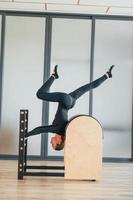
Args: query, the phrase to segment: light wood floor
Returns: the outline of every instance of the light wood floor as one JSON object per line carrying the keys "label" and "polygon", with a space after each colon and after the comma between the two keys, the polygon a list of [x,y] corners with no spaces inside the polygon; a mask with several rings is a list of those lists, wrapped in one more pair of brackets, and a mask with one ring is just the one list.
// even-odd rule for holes
{"label": "light wood floor", "polygon": [[[62,178],[42,177],[27,177],[22,180],[17,180],[17,161],[0,161],[0,200],[32,200],[80,200],[78,199],[85,200],[133,200],[133,164],[121,163],[120,164],[116,163],[103,163],[103,173],[101,181],[97,182],[81,181],[66,181]],[[36,163],[42,163],[41,161]],[[50,163],[52,162],[47,162]]]}

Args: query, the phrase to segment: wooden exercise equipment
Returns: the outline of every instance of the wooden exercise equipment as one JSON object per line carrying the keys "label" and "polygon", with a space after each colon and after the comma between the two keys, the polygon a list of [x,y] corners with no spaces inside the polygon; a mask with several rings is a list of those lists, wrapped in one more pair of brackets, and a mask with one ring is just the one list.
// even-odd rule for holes
{"label": "wooden exercise equipment", "polygon": [[[86,180],[96,180],[100,178],[101,169],[102,163],[102,129],[98,121],[91,117],[86,115],[77,116],[70,120],[66,129],[65,153],[64,160],[65,166],[48,166],[46,165],[42,166],[28,165],[27,158],[27,151],[28,139],[25,137],[28,130],[28,112],[30,112],[26,109],[24,110],[20,110],[20,126],[19,143],[18,166],[18,179],[23,179],[24,176],[61,176],[71,180],[73,179]],[[41,170],[40,172],[32,170],[37,170]]]}
{"label": "wooden exercise equipment", "polygon": [[65,169],[65,179],[74,180],[99,180],[101,175],[102,163],[102,128],[100,124],[97,120],[92,117],[83,115],[84,116],[80,115],[81,116],[77,116],[70,121],[68,125],[66,130],[65,151],[64,157]]}

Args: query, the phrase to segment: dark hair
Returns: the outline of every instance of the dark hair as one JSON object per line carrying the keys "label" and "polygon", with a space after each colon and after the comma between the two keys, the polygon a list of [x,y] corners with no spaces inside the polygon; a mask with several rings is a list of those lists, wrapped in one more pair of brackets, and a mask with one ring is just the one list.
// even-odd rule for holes
{"label": "dark hair", "polygon": [[64,147],[64,142],[60,142],[62,143],[56,145],[55,150],[59,151],[63,149]]}

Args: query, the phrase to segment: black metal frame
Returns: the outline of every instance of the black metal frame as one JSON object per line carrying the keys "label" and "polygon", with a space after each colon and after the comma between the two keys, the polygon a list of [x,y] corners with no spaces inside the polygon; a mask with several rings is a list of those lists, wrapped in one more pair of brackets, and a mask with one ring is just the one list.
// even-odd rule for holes
{"label": "black metal frame", "polygon": [[[51,17],[47,17],[46,19],[45,38],[45,46],[44,63],[44,76],[43,81],[45,82],[49,76],[50,73],[50,69],[49,65],[50,67],[51,57],[51,45],[52,29],[52,19]],[[44,160],[47,157],[48,151],[47,152],[48,146],[48,142],[47,144],[48,138],[48,134],[42,134],[41,137],[41,156]],[[43,101],[42,116],[42,125],[46,125],[48,124],[49,114],[49,103],[45,101]],[[44,148],[45,146],[45,150]]]}
{"label": "black metal frame", "polygon": [[[92,18],[92,22],[91,33],[91,48],[90,63],[90,82],[94,81],[93,80],[93,76],[94,66],[94,51],[95,37],[95,18]],[[93,105],[93,93],[92,89],[89,93],[89,115],[92,115],[93,111],[92,109]]]}
{"label": "black metal frame", "polygon": [[[56,172],[56,170],[64,170],[64,166],[44,166],[28,165],[27,162],[27,148],[28,140],[25,136],[28,129],[28,111],[27,109],[24,109],[20,110],[20,127],[19,142],[19,146],[18,163],[18,179],[21,180],[22,180],[24,176],[57,176],[64,177],[64,172]],[[26,171],[30,169],[49,170],[55,171],[53,172],[40,172]]]}
{"label": "black metal frame", "polygon": [[[133,16],[112,15],[108,15],[90,14],[75,14],[71,13],[67,14],[68,13],[41,12],[18,11],[4,10],[0,10],[0,15],[2,15],[2,19],[1,40],[1,44],[0,51],[1,49],[0,56],[0,122],[1,120],[1,106],[2,86],[2,78],[3,68],[4,54],[5,34],[5,24],[6,16],[14,16],[41,17],[45,17],[46,19],[46,29],[45,33],[47,32],[45,39],[45,50],[46,51],[47,48],[47,53],[45,52],[44,59],[44,71],[45,69],[44,77],[44,81],[46,80],[49,74],[50,63],[51,45],[51,36],[50,36],[52,28],[52,18],[60,18],[81,19],[87,19],[85,20],[91,19],[92,21],[91,43],[91,53],[90,62],[91,66],[90,71],[90,80],[93,80],[93,71],[94,51],[95,31],[95,20],[99,19],[102,20],[116,20],[129,21],[133,21]],[[48,137],[46,133],[45,136],[42,136],[41,145],[41,155],[39,156],[30,156],[31,159],[42,160],[42,159],[57,160],[62,160],[62,157],[48,156],[46,150],[44,153],[44,142],[46,146]],[[131,159],[129,158],[104,158],[104,161],[119,162],[126,162],[133,161],[133,122],[132,125],[132,137],[131,141],[132,145],[131,150]],[[48,120],[48,116],[47,115],[47,120],[44,116],[44,112],[48,114],[49,108],[48,109],[48,104],[44,103],[42,113],[43,111],[42,121],[45,125]],[[17,157],[18,156],[10,155],[0,155],[0,159],[16,159]],[[90,93],[90,97],[89,114],[93,114],[92,113],[93,93]],[[133,110],[132,112],[132,120],[133,118]]]}
{"label": "black metal frame", "polygon": [[37,17],[45,17],[49,16],[53,18],[63,18],[80,19],[93,19],[91,18],[99,19],[103,19],[120,20],[126,20],[130,21],[130,20],[132,21],[133,20],[133,16],[116,15],[112,15],[96,14],[84,14],[78,13],[80,14],[76,13],[66,13],[50,12],[39,12],[25,11],[9,10],[0,10],[0,14],[3,15],[1,14],[6,14],[6,16],[20,16]]}

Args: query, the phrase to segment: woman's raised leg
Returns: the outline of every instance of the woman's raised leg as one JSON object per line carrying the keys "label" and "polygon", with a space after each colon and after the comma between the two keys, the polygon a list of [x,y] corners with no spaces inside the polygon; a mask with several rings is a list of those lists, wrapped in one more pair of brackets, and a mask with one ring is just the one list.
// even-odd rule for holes
{"label": "woman's raised leg", "polygon": [[73,98],[77,99],[84,94],[89,91],[99,86],[107,79],[112,77],[112,70],[114,66],[115,65],[112,65],[107,73],[105,74],[101,77],[92,82],[82,86],[79,88],[70,93],[69,93]]}

